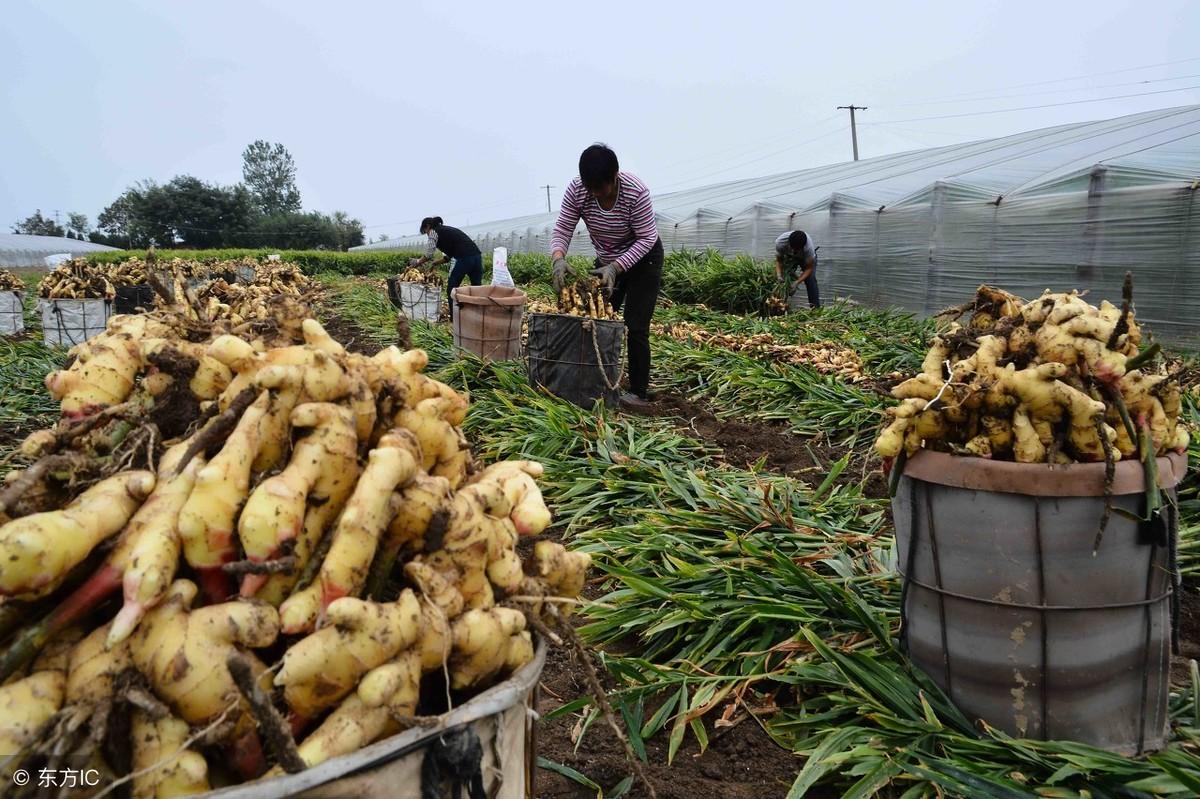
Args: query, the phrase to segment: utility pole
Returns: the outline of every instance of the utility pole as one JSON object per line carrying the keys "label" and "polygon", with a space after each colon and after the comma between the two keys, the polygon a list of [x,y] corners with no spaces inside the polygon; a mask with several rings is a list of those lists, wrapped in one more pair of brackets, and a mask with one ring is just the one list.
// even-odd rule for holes
{"label": "utility pole", "polygon": [[839,110],[847,109],[850,113],[850,119],[852,136],[853,154],[854,161],[858,161],[859,157],[856,130],[855,110],[867,110],[867,107],[860,107],[853,105],[848,106],[840,106],[836,108]]}
{"label": "utility pole", "polygon": [[547,213],[552,213],[551,201],[550,194],[550,190],[556,187],[549,185],[545,185],[540,187],[546,189],[547,209]]}

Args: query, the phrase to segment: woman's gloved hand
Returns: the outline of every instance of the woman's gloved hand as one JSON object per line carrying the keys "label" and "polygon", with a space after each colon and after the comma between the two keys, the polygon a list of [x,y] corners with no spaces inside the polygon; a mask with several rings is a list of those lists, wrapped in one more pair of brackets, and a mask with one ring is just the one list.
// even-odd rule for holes
{"label": "woman's gloved hand", "polygon": [[617,267],[615,263],[602,264],[599,267],[591,271],[591,275],[600,279],[603,288],[606,292],[610,293],[614,290],[618,273]]}
{"label": "woman's gloved hand", "polygon": [[565,285],[570,268],[568,263],[565,257],[560,257],[553,261],[552,281],[555,291],[561,291]]}

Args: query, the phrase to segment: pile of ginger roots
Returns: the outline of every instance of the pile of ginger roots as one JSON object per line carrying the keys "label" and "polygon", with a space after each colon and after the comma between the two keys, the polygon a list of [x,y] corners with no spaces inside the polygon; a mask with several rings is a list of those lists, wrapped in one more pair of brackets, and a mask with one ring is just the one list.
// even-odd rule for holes
{"label": "pile of ginger roots", "polygon": [[1143,333],[1133,315],[1131,278],[1127,276],[1122,307],[1103,300],[1098,308],[1090,304],[1077,292],[1045,294],[1030,302],[1002,290],[981,285],[973,301],[947,312],[966,322],[954,321],[934,339],[924,360],[921,373],[893,387],[891,394],[901,402],[888,410],[890,420],[876,440],[875,449],[890,464],[893,458],[910,456],[923,448],[964,455],[1027,463],[1112,462],[1186,451],[1190,433],[1180,421],[1181,397],[1179,380],[1158,357],[1157,344],[1140,351]]}
{"label": "pile of ginger roots", "polygon": [[316,765],[390,735],[511,675],[535,656],[531,628],[566,616],[583,587],[590,558],[538,537],[552,521],[536,481],[543,468],[530,460],[478,465],[461,430],[469,401],[425,372],[427,353],[390,347],[370,356],[348,352],[313,318],[293,319],[290,300],[272,330],[215,324],[206,338],[185,309],[111,318],[106,332],[75,348],[69,366],[48,376],[45,384],[63,412],[55,427],[30,434],[19,450],[25,467],[9,472],[0,490],[0,778],[59,755],[85,758],[109,782],[126,779],[135,798],[181,796]]}

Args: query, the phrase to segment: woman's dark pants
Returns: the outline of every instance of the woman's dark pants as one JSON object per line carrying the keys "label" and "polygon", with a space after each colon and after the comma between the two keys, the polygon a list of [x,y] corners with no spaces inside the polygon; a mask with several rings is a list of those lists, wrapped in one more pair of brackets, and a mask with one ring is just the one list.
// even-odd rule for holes
{"label": "woman's dark pants", "polygon": [[649,336],[651,321],[660,288],[664,256],[663,246],[660,239],[647,254],[625,273],[619,275],[611,300],[614,310],[624,309],[624,320],[627,330],[628,372],[630,389],[633,394],[645,399],[648,393],[651,359]]}
{"label": "woman's dark pants", "polygon": [[483,271],[481,255],[474,255],[455,259],[455,263],[449,274],[448,283],[448,295],[450,302],[450,315],[452,321],[454,312],[453,290],[461,284],[465,277],[469,277],[471,284],[475,286],[481,285]]}

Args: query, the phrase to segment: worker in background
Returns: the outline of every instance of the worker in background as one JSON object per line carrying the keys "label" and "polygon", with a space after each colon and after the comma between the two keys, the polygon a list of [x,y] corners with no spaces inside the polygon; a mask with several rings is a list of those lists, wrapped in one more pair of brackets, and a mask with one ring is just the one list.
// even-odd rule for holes
{"label": "worker in background", "polygon": [[797,292],[799,286],[802,282],[806,289],[810,308],[821,308],[816,273],[816,257],[814,244],[804,231],[788,231],[777,237],[775,244],[776,256],[775,267],[777,278],[780,282],[787,281],[787,292],[789,299]]}
{"label": "worker in background", "polygon": [[[444,224],[441,217],[426,217],[420,224],[420,233],[428,237],[424,256],[409,261],[409,266],[418,268],[427,262],[436,267],[454,258],[454,265],[451,270],[447,282],[451,319],[454,313],[453,290],[461,284],[465,277],[470,279],[471,285],[477,286],[482,284],[483,267],[481,251],[472,239],[460,229]],[[442,251],[443,257],[439,260],[433,261],[435,250]]]}
{"label": "worker in background", "polygon": [[552,239],[553,280],[556,291],[564,285],[569,269],[565,256],[579,219],[583,219],[597,256],[592,274],[600,279],[615,310],[622,310],[627,333],[629,391],[621,396],[622,407],[641,411],[650,407],[649,382],[651,359],[649,339],[650,325],[661,283],[664,251],[657,229],[649,190],[636,176],[620,170],[616,153],[607,146],[597,143],[585,149],[579,158],[579,174],[566,188]]}

